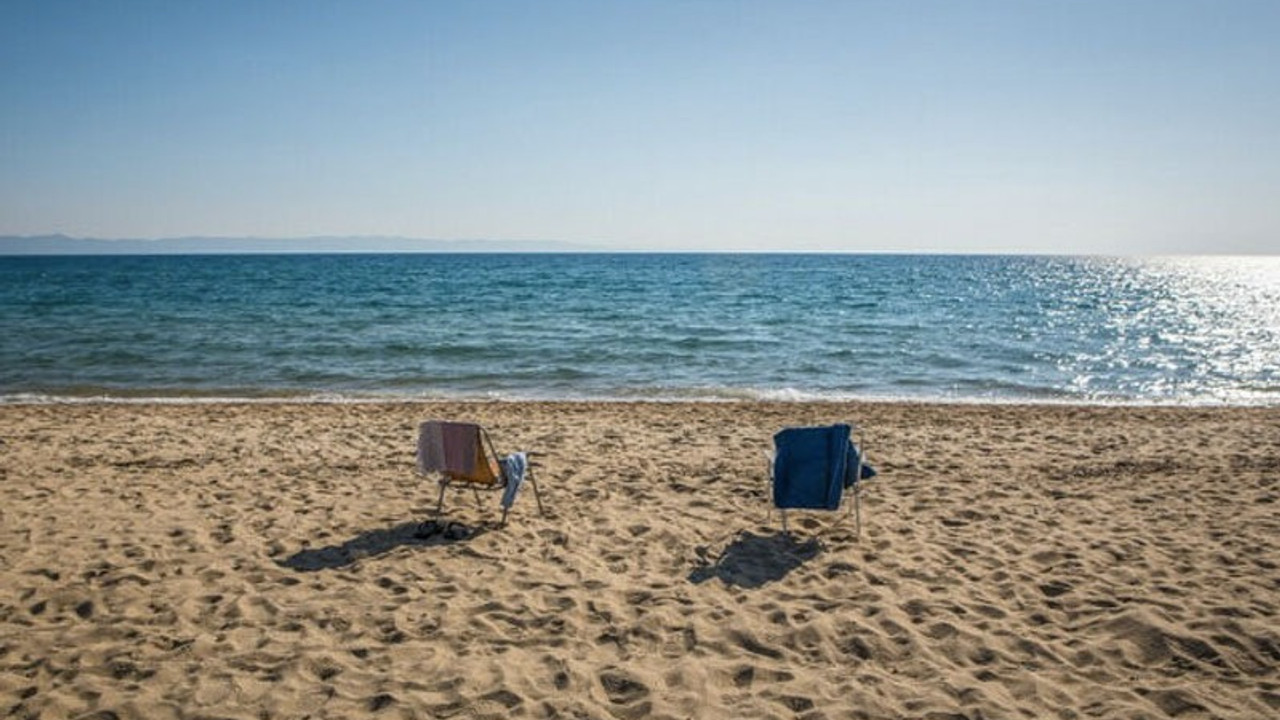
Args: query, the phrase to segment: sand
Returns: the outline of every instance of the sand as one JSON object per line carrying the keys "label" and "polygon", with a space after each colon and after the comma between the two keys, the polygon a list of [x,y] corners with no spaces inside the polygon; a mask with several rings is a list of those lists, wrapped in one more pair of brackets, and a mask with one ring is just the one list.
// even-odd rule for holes
{"label": "sand", "polygon": [[[0,714],[14,718],[936,718],[1262,718],[1280,714],[1280,410],[847,404],[434,403],[430,404],[109,404],[0,406]],[[879,477],[865,486],[861,535],[844,513],[793,514],[790,538],[767,513],[764,452],[779,427],[846,420],[858,423]],[[450,490],[446,508],[455,536],[414,537],[435,506],[436,486],[414,474],[415,428],[430,418],[475,420],[488,426],[500,450],[538,449],[545,517],[526,491],[501,529],[496,494]]]}

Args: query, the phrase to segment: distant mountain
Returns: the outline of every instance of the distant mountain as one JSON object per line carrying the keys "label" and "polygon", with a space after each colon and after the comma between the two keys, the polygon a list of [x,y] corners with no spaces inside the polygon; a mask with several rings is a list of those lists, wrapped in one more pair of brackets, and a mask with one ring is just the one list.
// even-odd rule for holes
{"label": "distant mountain", "polygon": [[377,236],[326,236],[295,238],[215,237],[189,237],[158,239],[118,239],[72,238],[61,234],[42,236],[0,236],[0,255],[126,255],[207,254],[392,253],[590,252],[601,250],[593,246],[551,241],[467,240],[440,240]]}

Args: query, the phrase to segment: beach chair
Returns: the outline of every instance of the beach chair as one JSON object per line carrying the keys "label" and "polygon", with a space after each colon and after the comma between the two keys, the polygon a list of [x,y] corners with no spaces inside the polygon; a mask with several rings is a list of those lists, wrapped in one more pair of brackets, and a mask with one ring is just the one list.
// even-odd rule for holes
{"label": "beach chair", "polygon": [[419,473],[425,476],[437,475],[440,485],[436,514],[437,518],[442,514],[446,488],[453,483],[471,487],[479,504],[479,489],[503,490],[501,501],[502,515],[501,523],[505,525],[509,510],[525,480],[532,485],[540,516],[545,514],[536,480],[530,467],[529,453],[517,452],[502,457],[497,453],[486,430],[475,423],[428,421],[420,424],[417,451],[417,465]]}
{"label": "beach chair", "polygon": [[875,471],[865,464],[863,452],[853,440],[851,425],[838,424],[829,426],[786,428],[774,435],[774,450],[768,453],[771,504],[780,510],[784,532],[788,532],[787,509],[837,511],[847,490],[853,496],[852,510],[856,517],[856,531],[860,536],[861,522],[860,504],[861,480],[875,476]]}

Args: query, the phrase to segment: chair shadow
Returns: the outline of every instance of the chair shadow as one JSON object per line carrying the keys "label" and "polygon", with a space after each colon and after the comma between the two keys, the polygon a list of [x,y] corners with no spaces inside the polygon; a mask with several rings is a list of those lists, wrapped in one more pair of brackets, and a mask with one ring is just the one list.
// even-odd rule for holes
{"label": "chair shadow", "polygon": [[469,526],[456,522],[434,526],[432,522],[407,522],[393,527],[366,531],[340,544],[301,550],[282,560],[277,561],[278,565],[300,572],[311,572],[336,569],[349,566],[362,559],[379,556],[401,547],[410,546],[428,547],[446,545],[470,541],[488,531],[485,525]]}
{"label": "chair shadow", "polygon": [[691,583],[700,584],[712,578],[718,578],[727,585],[750,589],[758,588],[768,583],[777,581],[822,552],[822,544],[815,538],[799,541],[787,534],[758,535],[743,531],[730,543],[712,563],[702,556],[703,565],[693,570],[687,578]]}

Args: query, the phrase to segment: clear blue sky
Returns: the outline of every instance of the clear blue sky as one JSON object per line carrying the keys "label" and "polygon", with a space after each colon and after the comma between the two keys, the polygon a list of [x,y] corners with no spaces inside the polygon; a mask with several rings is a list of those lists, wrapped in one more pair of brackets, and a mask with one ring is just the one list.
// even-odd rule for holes
{"label": "clear blue sky", "polygon": [[1272,0],[743,1],[485,1],[0,0],[0,235],[60,233],[83,237],[386,235],[454,239],[559,240],[630,249],[1025,252],[1280,252],[1280,2]]}

